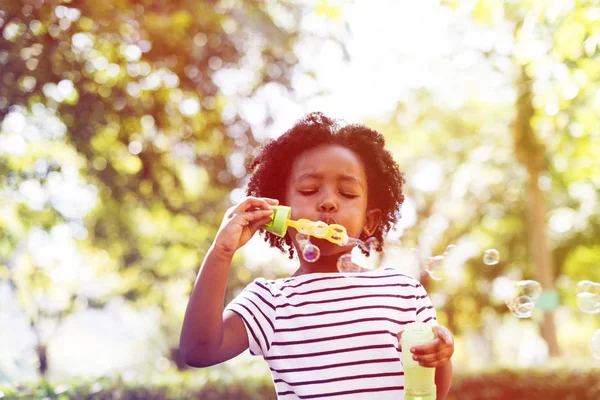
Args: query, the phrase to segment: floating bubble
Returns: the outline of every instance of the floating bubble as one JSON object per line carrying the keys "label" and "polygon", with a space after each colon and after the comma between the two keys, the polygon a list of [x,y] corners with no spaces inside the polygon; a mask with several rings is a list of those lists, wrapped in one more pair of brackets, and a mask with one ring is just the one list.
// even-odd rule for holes
{"label": "floating bubble", "polygon": [[580,310],[585,313],[592,314],[596,314],[600,312],[600,296],[594,293],[588,292],[581,292],[576,295],[577,306]]}
{"label": "floating bubble", "polygon": [[483,260],[484,264],[489,265],[497,265],[500,259],[500,254],[498,250],[494,249],[489,249],[484,252]]}
{"label": "floating bubble", "polygon": [[600,295],[600,283],[595,282],[588,280],[584,280],[577,283],[577,293],[581,293],[586,292],[598,295]]}
{"label": "floating bubble", "polygon": [[365,242],[366,248],[370,249],[368,250],[371,251],[376,251],[379,246],[379,241],[374,237],[369,237]]}
{"label": "floating bubble", "polygon": [[316,246],[312,244],[308,243],[302,245],[302,254],[304,259],[309,262],[314,262],[318,260],[320,256],[320,249]]}
{"label": "floating bubble", "polygon": [[366,242],[359,239],[351,239],[348,243],[353,245],[357,247],[364,252],[369,253],[370,253],[371,249],[369,245]]}
{"label": "floating bubble", "polygon": [[425,264],[425,269],[428,274],[432,279],[436,280],[440,280],[444,279],[445,275],[444,260],[444,256],[439,255],[437,256],[429,257],[427,264]]}
{"label": "floating bubble", "polygon": [[309,235],[305,233],[297,233],[295,239],[296,237],[296,240],[300,245],[305,244],[310,242],[310,235]]}
{"label": "floating bubble", "polygon": [[531,297],[527,296],[520,296],[506,301],[506,305],[514,316],[518,318],[529,318],[532,314],[535,305],[535,301]]}
{"label": "floating bubble", "polygon": [[448,245],[443,254],[444,257],[446,257],[452,253],[456,247],[456,245],[451,244],[449,245]]}
{"label": "floating bubble", "polygon": [[577,283],[577,295],[576,297],[578,308],[582,311],[589,314],[595,314],[600,312],[600,283],[595,282],[587,280],[584,280]]}
{"label": "floating bubble", "polygon": [[515,283],[516,289],[516,297],[522,296],[526,296],[531,298],[534,302],[538,299],[542,292],[542,287],[540,283],[534,280],[520,280]]}
{"label": "floating bubble", "polygon": [[597,330],[596,330],[592,337],[590,344],[591,346],[592,356],[597,359],[600,360],[600,329],[599,329]]}
{"label": "floating bubble", "polygon": [[344,269],[342,267],[348,264],[352,263],[352,259],[351,254],[347,253],[348,254],[344,254],[338,258],[337,264],[338,270]]}
{"label": "floating bubble", "polygon": [[369,270],[360,266],[352,261],[352,257],[350,253],[340,256],[337,262],[337,268],[339,272],[344,273],[365,272]]}
{"label": "floating bubble", "polygon": [[363,242],[359,239],[350,237],[346,237],[340,244],[342,246],[360,246]]}

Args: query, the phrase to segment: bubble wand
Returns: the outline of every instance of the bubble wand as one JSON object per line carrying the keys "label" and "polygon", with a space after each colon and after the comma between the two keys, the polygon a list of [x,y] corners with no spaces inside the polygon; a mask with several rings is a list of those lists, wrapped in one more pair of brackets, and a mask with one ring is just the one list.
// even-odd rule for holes
{"label": "bubble wand", "polygon": [[300,233],[307,234],[321,239],[325,239],[335,244],[342,245],[346,245],[350,240],[344,226],[337,224],[327,224],[322,221],[311,221],[307,219],[291,220],[291,207],[278,205],[280,206],[273,206],[273,214],[271,214],[271,221],[262,227],[267,231],[273,233],[281,237],[285,236],[288,227],[293,227]]}

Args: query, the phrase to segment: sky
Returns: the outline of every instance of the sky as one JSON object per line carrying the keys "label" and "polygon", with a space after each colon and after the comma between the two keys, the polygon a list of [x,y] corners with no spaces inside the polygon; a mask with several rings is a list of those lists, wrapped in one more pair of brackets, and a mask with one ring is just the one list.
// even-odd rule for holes
{"label": "sky", "polygon": [[[340,20],[336,22],[319,15],[308,16],[304,21],[304,28],[318,37],[333,30],[336,36],[344,41],[349,57],[345,58],[342,48],[334,42],[325,42],[321,39],[308,39],[298,44],[296,49],[301,71],[314,71],[314,79],[300,72],[291,83],[297,94],[294,100],[275,87],[267,87],[249,107],[240,106],[252,122],[269,110],[273,114],[274,123],[266,129],[257,123],[255,130],[265,129],[265,137],[275,137],[287,130],[304,114],[311,111],[322,111],[326,114],[353,123],[375,120],[384,121],[390,118],[399,101],[408,102],[415,90],[426,89],[432,93],[434,99],[451,108],[459,108],[469,99],[477,98],[487,102],[512,103],[515,94],[505,78],[490,68],[490,64],[481,59],[480,49],[495,47],[500,54],[509,55],[513,44],[508,26],[491,32],[488,28],[477,27],[467,15],[469,10],[455,12],[433,0],[415,1],[376,0],[372,1],[356,1],[343,8]],[[242,249],[251,265],[266,265],[275,261],[293,271],[297,265],[277,250],[269,248],[258,236]],[[430,192],[436,190],[441,182],[440,167],[424,159],[415,176],[407,178],[416,190]],[[416,212],[413,200],[408,196],[401,210],[403,217],[388,238],[399,239],[403,231],[416,223]],[[230,195],[233,204],[242,200],[245,189],[239,188]],[[369,266],[375,261],[364,259],[357,250],[354,255],[357,261]],[[432,234],[428,241],[438,240]]]}
{"label": "sky", "polygon": [[[511,33],[507,25],[494,30],[477,26],[468,17],[468,10],[455,12],[433,0],[411,1],[378,0],[366,1],[358,0],[344,7],[339,21],[316,15],[305,18],[303,27],[317,37],[313,40],[307,39],[297,45],[296,52],[299,59],[299,70],[314,71],[315,80],[305,74],[297,74],[291,84],[297,93],[295,99],[289,99],[273,88],[266,88],[264,102],[274,114],[274,124],[267,128],[266,136],[276,136],[288,129],[299,117],[308,112],[317,110],[351,123],[374,119],[388,119],[400,100],[407,100],[415,89],[429,89],[448,106],[458,108],[470,97],[474,96],[484,101],[512,102],[514,95],[504,76],[491,70],[488,62],[484,62],[478,50],[495,47],[499,54],[508,55],[512,49]],[[334,25],[334,34],[345,43],[349,58],[345,59],[342,47],[331,41],[324,41],[321,36]],[[255,103],[245,112],[250,118],[261,106]],[[500,65],[509,61],[500,57],[496,62]],[[315,96],[318,90],[326,93]]]}

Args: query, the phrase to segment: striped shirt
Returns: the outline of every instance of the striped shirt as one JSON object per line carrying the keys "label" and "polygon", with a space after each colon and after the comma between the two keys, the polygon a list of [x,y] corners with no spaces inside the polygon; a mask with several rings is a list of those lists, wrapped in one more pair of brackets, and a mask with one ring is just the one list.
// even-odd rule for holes
{"label": "striped shirt", "polygon": [[268,363],[279,399],[387,399],[400,400],[404,398],[404,376],[396,334],[407,324],[417,321],[436,325],[436,313],[424,288],[418,281],[393,269],[381,269],[364,273],[343,274],[331,273],[313,273],[285,279],[269,280],[258,278],[249,285],[225,308],[238,314],[244,321],[248,336],[250,354],[262,356]]}

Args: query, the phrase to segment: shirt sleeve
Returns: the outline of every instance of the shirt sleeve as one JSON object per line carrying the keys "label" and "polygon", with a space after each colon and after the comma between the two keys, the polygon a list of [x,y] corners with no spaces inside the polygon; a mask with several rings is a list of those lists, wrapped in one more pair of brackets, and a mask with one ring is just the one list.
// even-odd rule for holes
{"label": "shirt sleeve", "polygon": [[431,325],[437,325],[436,311],[424,287],[419,283],[415,287],[416,316],[416,321],[424,323]]}
{"label": "shirt sleeve", "polygon": [[251,283],[237,296],[226,306],[225,311],[232,311],[239,315],[243,321],[245,325],[249,343],[249,350],[252,355],[265,355],[270,349],[273,340],[275,329],[276,312],[277,308],[276,303],[276,296],[273,295],[268,284],[262,278],[258,278]]}

